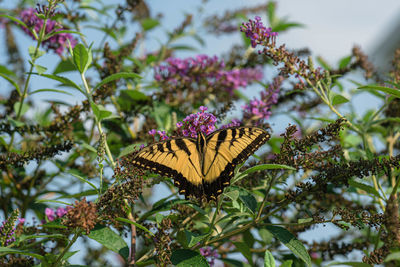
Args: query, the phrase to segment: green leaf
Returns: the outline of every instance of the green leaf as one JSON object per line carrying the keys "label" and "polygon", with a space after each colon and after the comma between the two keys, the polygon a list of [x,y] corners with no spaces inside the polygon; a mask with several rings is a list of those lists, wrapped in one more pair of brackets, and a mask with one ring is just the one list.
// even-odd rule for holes
{"label": "green leaf", "polygon": [[87,69],[88,67],[91,63],[89,59],[89,54],[90,50],[88,51],[84,45],[79,43],[79,44],[76,45],[73,50],[73,60],[75,65],[80,73],[84,73]]}
{"label": "green leaf", "polygon": [[25,125],[25,123],[20,121],[15,120],[10,117],[7,115],[6,117],[9,122],[14,126],[17,127],[21,127]]}
{"label": "green leaf", "polygon": [[258,229],[260,230],[258,231],[261,238],[263,242],[267,243],[265,244],[270,244],[272,241],[273,235],[267,230],[263,228],[260,228],[262,229]]}
{"label": "green leaf", "polygon": [[233,190],[225,193],[224,191],[223,195],[229,198],[234,201],[236,201],[238,199],[239,195],[239,191],[237,190]]}
{"label": "green leaf", "polygon": [[70,93],[63,90],[57,89],[49,89],[45,88],[47,89],[38,89],[29,93],[29,95],[30,95],[43,92],[49,92],[60,93],[70,95],[72,96],[73,94]]}
{"label": "green leaf", "polygon": [[66,60],[61,60],[58,64],[56,68],[54,69],[53,74],[55,75],[64,72],[75,71],[76,69],[75,65],[73,63],[70,59],[64,59]]}
{"label": "green leaf", "polygon": [[41,75],[46,72],[47,68],[43,66],[36,64],[34,64],[35,69],[39,75]]}
{"label": "green leaf", "polygon": [[159,213],[155,215],[155,217],[157,224],[160,224],[164,218],[164,215],[160,213]]}
{"label": "green leaf", "polygon": [[14,107],[13,105],[14,111],[17,115],[20,108],[21,108],[21,112],[20,115],[23,116],[29,109],[29,105],[27,103],[23,103],[22,106],[22,108],[20,107],[20,103],[19,101],[15,103],[14,102]]}
{"label": "green leaf", "polygon": [[398,261],[400,260],[400,252],[395,252],[390,254],[385,258],[384,262],[387,262],[395,260]]}
{"label": "green leaf", "polygon": [[272,31],[278,32],[282,32],[287,30],[291,28],[300,27],[304,27],[304,24],[293,22],[283,22],[281,21],[272,28]]}
{"label": "green leaf", "polygon": [[220,260],[228,264],[227,265],[227,266],[234,267],[250,267],[250,265],[241,261],[235,259],[227,258],[221,258]]}
{"label": "green leaf", "polygon": [[26,25],[24,22],[14,17],[8,15],[2,14],[0,14],[0,17],[3,17],[13,21],[29,30],[31,32],[35,39],[36,41],[38,38],[37,33]]}
{"label": "green leaf", "polygon": [[306,223],[314,221],[313,220],[313,218],[305,218],[303,219],[302,217],[300,220],[299,218],[297,222],[300,224],[305,224]]}
{"label": "green leaf", "polygon": [[319,56],[316,58],[318,63],[323,67],[323,69],[329,70],[333,69],[332,68],[326,60]]}
{"label": "green leaf", "polygon": [[65,226],[60,223],[60,219],[56,219],[56,220],[43,224],[42,227],[50,228],[55,229],[67,229],[67,226]]}
{"label": "green leaf", "polygon": [[20,89],[18,85],[15,81],[4,74],[0,73],[0,77],[2,77],[14,86],[14,87],[17,91],[20,96],[21,96],[21,94]]}
{"label": "green leaf", "polygon": [[72,204],[62,201],[58,200],[44,199],[39,199],[34,202],[36,203],[56,203],[65,205],[69,206],[67,205],[71,205]]}
{"label": "green leaf", "polygon": [[17,244],[18,244],[26,240],[37,239],[39,238],[42,239],[52,238],[65,239],[67,238],[66,235],[60,234],[53,234],[49,235],[22,235],[16,239]]}
{"label": "green leaf", "polygon": [[86,36],[82,33],[77,31],[67,30],[62,30],[58,31],[54,31],[46,35],[45,34],[44,40],[46,40],[50,38],[55,35],[63,33],[65,33],[78,34],[82,36]]}
{"label": "green leaf", "polygon": [[293,261],[294,260],[287,260],[283,262],[280,266],[281,267],[292,267]]}
{"label": "green leaf", "polygon": [[335,94],[337,95],[334,95],[332,101],[332,105],[334,106],[349,102],[349,100],[345,97],[339,94]]}
{"label": "green leaf", "polygon": [[197,51],[197,48],[193,47],[194,46],[184,45],[172,45],[170,46],[169,46],[172,50],[177,51],[177,50],[190,51]]}
{"label": "green leaf", "polygon": [[124,148],[120,153],[118,157],[119,158],[132,153],[136,151],[137,151],[140,146],[139,144],[133,144],[131,145],[130,145]]}
{"label": "green leaf", "polygon": [[350,62],[351,62],[352,56],[348,56],[343,58],[339,61],[339,69],[343,69],[347,67]]}
{"label": "green leaf", "polygon": [[267,5],[266,9],[267,13],[268,20],[270,25],[274,25],[277,21],[277,19],[275,15],[275,11],[276,3],[272,2],[268,2]]}
{"label": "green leaf", "polygon": [[275,262],[274,258],[272,254],[269,250],[267,250],[265,251],[264,262],[264,267],[275,267]]}
{"label": "green leaf", "polygon": [[35,56],[36,47],[32,46],[29,46],[28,48],[28,52],[31,59],[34,60],[38,59],[39,58],[45,54],[47,52],[38,49],[36,53],[36,54]]}
{"label": "green leaf", "polygon": [[119,217],[115,219],[118,221],[123,222],[130,224],[131,224],[144,231],[145,231],[151,235],[154,236],[154,234],[149,230],[145,227],[135,222],[129,220],[129,219]]}
{"label": "green leaf", "polygon": [[198,252],[186,249],[179,249],[172,252],[171,260],[172,264],[178,267],[187,267],[191,266],[202,267],[208,267],[209,265],[206,259]]}
{"label": "green leaf", "polygon": [[244,205],[254,214],[256,210],[257,206],[257,202],[253,195],[249,192],[248,191],[241,188],[239,191],[239,198]]}
{"label": "green leaf", "polygon": [[361,86],[356,89],[358,89],[380,91],[391,95],[395,97],[400,98],[400,90],[398,89],[391,88],[382,86],[374,85],[367,85],[365,86]]}
{"label": "green leaf", "polygon": [[138,90],[121,90],[121,97],[125,98],[126,97],[130,98],[131,100],[138,101],[146,101],[150,99],[151,98]]}
{"label": "green leaf", "polygon": [[39,259],[39,260],[43,260],[44,258],[43,256],[38,254],[25,251],[21,250],[14,249],[6,247],[0,247],[0,256],[2,253],[11,254],[20,254],[33,257]]}
{"label": "green leaf", "polygon": [[252,256],[252,254],[248,245],[244,242],[233,242],[233,243],[237,249],[247,260],[251,265],[253,265]]}
{"label": "green leaf", "polygon": [[69,171],[68,173],[77,178],[83,182],[88,184],[93,188],[96,190],[97,190],[97,188],[94,184],[82,177],[77,174],[72,172],[73,171]]}
{"label": "green leaf", "polygon": [[325,266],[329,267],[327,266],[343,265],[351,266],[356,267],[372,267],[372,265],[366,263],[360,262],[332,262]]}
{"label": "green leaf", "polygon": [[139,75],[135,73],[120,72],[120,73],[113,74],[109,76],[104,79],[94,87],[94,91],[95,90],[101,86],[112,81],[123,78],[126,79],[130,78],[133,79],[139,79],[143,78]]}
{"label": "green leaf", "polygon": [[185,228],[185,234],[187,241],[188,247],[190,248],[199,243],[206,238],[210,234],[205,234],[199,235],[186,230]]}
{"label": "green leaf", "polygon": [[111,115],[112,117],[112,112],[105,109],[105,107],[101,105],[98,105],[91,101],[90,103],[94,114],[99,122],[110,117]]}
{"label": "green leaf", "polygon": [[305,262],[307,266],[311,266],[311,259],[306,249],[302,243],[298,240],[296,238],[294,235],[284,228],[276,226],[266,226],[266,229],[273,234],[275,238],[276,238],[292,251],[293,253]]}
{"label": "green leaf", "polygon": [[82,147],[87,149],[88,150],[92,152],[97,153],[96,147],[95,149],[93,146],[92,146],[84,142],[82,143]]}
{"label": "green leaf", "polygon": [[92,101],[90,101],[90,103],[93,113],[97,119],[98,120],[99,120],[100,114],[100,110],[98,106],[99,105],[97,105]]}
{"label": "green leaf", "polygon": [[144,31],[148,31],[154,28],[160,24],[159,21],[151,18],[147,18],[142,20],[141,19],[141,24]]}
{"label": "green leaf", "polygon": [[[66,260],[78,252],[80,251],[78,250],[76,251],[70,251],[66,252],[62,258],[64,260]],[[68,265],[68,267],[75,266],[73,265]],[[77,265],[80,266],[82,265]]]}
{"label": "green leaf", "polygon": [[262,170],[271,169],[283,169],[292,170],[296,171],[296,168],[287,165],[279,164],[262,164],[250,168],[241,173],[243,174],[247,174]]}
{"label": "green leaf", "polygon": [[69,86],[76,89],[86,96],[86,93],[77,85],[71,80],[65,77],[52,74],[41,74],[41,76],[58,81],[59,82],[64,85]]}
{"label": "green leaf", "polygon": [[15,78],[15,73],[7,68],[6,66],[0,64],[0,73],[4,74],[8,76],[14,76]]}
{"label": "green leaf", "polygon": [[96,225],[94,229],[89,233],[88,237],[98,242],[107,248],[117,253],[122,256],[125,260],[127,260],[129,255],[129,249],[126,243],[122,237],[109,228],[104,226]]}
{"label": "green leaf", "polygon": [[380,198],[382,198],[377,190],[373,187],[369,185],[355,181],[356,180],[350,180],[348,181],[349,185],[367,192],[368,193],[372,194],[377,197]]}

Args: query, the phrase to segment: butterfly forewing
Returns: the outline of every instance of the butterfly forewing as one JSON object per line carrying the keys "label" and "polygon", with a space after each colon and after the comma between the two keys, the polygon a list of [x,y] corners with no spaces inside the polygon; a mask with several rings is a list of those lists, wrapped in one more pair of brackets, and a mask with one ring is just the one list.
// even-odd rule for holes
{"label": "butterfly forewing", "polygon": [[132,162],[132,164],[138,167],[147,169],[153,172],[161,173],[159,174],[173,178],[178,182],[177,184],[180,189],[186,181],[195,186],[202,186],[202,178],[199,155],[196,149],[196,140],[187,138],[176,138],[153,144],[143,149],[136,154]]}
{"label": "butterfly forewing", "polygon": [[225,187],[233,175],[233,172],[236,166],[244,161],[269,139],[269,135],[264,129],[253,127],[233,127],[218,131],[208,136],[207,137],[207,142],[202,169],[204,177],[204,181],[208,183],[214,183],[218,178]]}

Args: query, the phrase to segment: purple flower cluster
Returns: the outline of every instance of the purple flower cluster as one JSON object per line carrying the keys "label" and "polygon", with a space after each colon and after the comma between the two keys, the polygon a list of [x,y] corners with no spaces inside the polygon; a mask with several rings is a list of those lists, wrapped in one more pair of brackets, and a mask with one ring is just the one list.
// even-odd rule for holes
{"label": "purple flower cluster", "polygon": [[7,246],[15,241],[15,237],[14,235],[16,227],[14,225],[17,220],[20,223],[18,224],[22,224],[26,221],[25,220],[24,218],[17,218],[17,217],[19,213],[18,211],[12,213],[10,217],[1,224],[0,229],[0,247]]}
{"label": "purple flower cluster", "polygon": [[283,81],[283,76],[279,76],[274,79],[272,84],[268,87],[266,91],[262,91],[261,94],[260,99],[255,99],[250,101],[250,103],[243,106],[244,110],[244,118],[248,119],[255,120],[262,122],[262,120],[267,120],[271,114],[270,109],[272,105],[277,103],[278,99],[278,94],[280,90],[280,87]]}
{"label": "purple flower cluster", "polygon": [[[67,39],[70,43],[73,48],[77,42],[77,41],[71,34],[67,33],[60,33],[55,35],[43,41],[42,44],[47,50],[52,50],[60,56],[68,45]],[[20,18],[28,27],[32,27],[38,34],[42,28],[44,24],[44,20],[38,17],[37,17],[35,9],[30,8],[23,10],[20,14]],[[61,24],[55,21],[51,20],[47,20],[45,31],[45,34],[47,34],[58,31],[65,30]],[[23,27],[22,28],[25,32],[33,38],[35,38],[27,28]]]}
{"label": "purple flower cluster", "polygon": [[[207,135],[215,131],[215,124],[217,121],[216,117],[212,114],[207,112],[207,107],[201,106],[199,108],[200,111],[196,113],[188,115],[187,117],[183,119],[183,122],[176,123],[177,128],[176,133],[178,136],[182,136],[196,138],[199,131]],[[147,133],[153,136],[154,141],[157,133],[160,136],[159,140],[166,140],[170,138],[165,131],[156,131],[154,128]]]}
{"label": "purple flower cluster", "polygon": [[154,72],[154,76],[155,80],[161,83],[166,88],[170,88],[178,86],[181,88],[186,88],[190,86],[191,88],[202,89],[212,88],[217,86],[221,87],[226,91],[232,94],[234,90],[236,90],[240,87],[244,87],[253,82],[261,80],[263,76],[262,70],[259,68],[248,68],[228,70],[225,69],[225,64],[223,60],[219,60],[217,56],[210,57],[206,55],[198,55],[195,57],[189,57],[184,59],[174,58],[168,58],[165,63],[155,67]]}
{"label": "purple flower cluster", "polygon": [[0,227],[0,246],[7,246],[15,241],[14,232],[15,232],[15,228],[12,228],[11,231],[7,231],[6,229],[6,225],[8,222],[8,220],[5,220]]}
{"label": "purple flower cluster", "polygon": [[206,248],[201,248],[199,249],[202,256],[205,257],[211,267],[214,266],[215,262],[215,259],[219,257],[219,255],[216,250],[215,250],[211,247],[204,247]]}
{"label": "purple flower cluster", "polygon": [[270,42],[275,43],[275,40],[278,33],[276,32],[272,32],[272,29],[270,28],[265,27],[261,21],[261,18],[257,15],[254,20],[250,19],[247,23],[242,23],[240,30],[246,34],[246,37],[250,38],[251,42],[251,46],[254,48],[259,44],[265,44],[263,45],[270,43]]}
{"label": "purple flower cluster", "polygon": [[166,133],[165,131],[159,131],[161,130],[156,131],[156,129],[153,129],[148,132],[149,135],[153,136],[154,141],[155,139],[156,134],[160,135],[159,136],[159,140],[166,140],[170,138]]}
{"label": "purple flower cluster", "polygon": [[236,127],[241,125],[243,123],[238,119],[232,119],[230,123],[226,124],[221,126],[221,129],[223,129],[231,127]]}
{"label": "purple flower cluster", "polygon": [[211,113],[206,112],[208,107],[200,106],[199,109],[200,111],[196,113],[188,115],[187,117],[183,119],[183,122],[179,122],[176,124],[177,130],[178,135],[183,136],[189,137],[196,138],[198,132],[202,132],[203,134],[207,135],[215,131],[215,124],[217,121],[216,117]]}
{"label": "purple flower cluster", "polygon": [[45,212],[46,220],[50,222],[55,220],[56,218],[60,218],[64,216],[68,211],[68,209],[66,209],[59,207],[56,211],[52,209],[48,208],[45,209]]}

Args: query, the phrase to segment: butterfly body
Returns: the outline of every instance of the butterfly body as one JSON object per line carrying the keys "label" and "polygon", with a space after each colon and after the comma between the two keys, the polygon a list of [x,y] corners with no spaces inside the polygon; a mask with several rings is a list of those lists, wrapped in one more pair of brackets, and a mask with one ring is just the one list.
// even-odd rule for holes
{"label": "butterfly body", "polygon": [[265,130],[255,127],[230,127],[232,128],[221,129],[206,136],[202,133],[198,133],[198,139],[182,137],[174,138],[152,144],[137,152],[133,158],[132,164],[137,167],[145,169],[174,179],[174,184],[179,188],[179,192],[187,196],[192,195],[196,197],[206,196],[208,200],[216,198],[230,182],[234,174],[234,170],[236,166],[244,161],[269,139],[270,135]]}

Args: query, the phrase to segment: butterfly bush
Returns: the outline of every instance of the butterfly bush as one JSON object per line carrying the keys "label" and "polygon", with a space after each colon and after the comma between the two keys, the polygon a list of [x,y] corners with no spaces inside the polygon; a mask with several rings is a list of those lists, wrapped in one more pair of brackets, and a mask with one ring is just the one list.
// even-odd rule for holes
{"label": "butterfly bush", "polygon": [[243,114],[244,119],[247,119],[259,122],[260,123],[264,120],[268,120],[271,114],[270,110],[272,105],[276,104],[278,101],[278,96],[283,79],[283,76],[277,76],[273,81],[273,82],[266,90],[261,92],[260,99],[256,98],[250,101],[250,103],[241,107],[244,109],[244,116]]}
{"label": "butterfly bush", "polygon": [[191,88],[199,90],[206,90],[217,87],[231,94],[240,87],[244,87],[256,81],[260,81],[263,77],[262,69],[258,68],[251,68],[233,69],[231,70],[225,69],[225,65],[224,61],[216,56],[210,57],[206,55],[196,55],[198,56],[182,59],[171,57],[166,60],[165,63],[159,65],[154,68],[154,78],[164,88]]}
{"label": "butterfly bush", "polygon": [[177,130],[178,135],[195,138],[197,137],[197,133],[201,132],[206,135],[207,135],[215,131],[215,125],[218,119],[211,113],[206,112],[208,108],[204,106],[199,106],[199,112],[192,114],[183,119],[183,122],[179,122],[176,124]]}
{"label": "butterfly bush", "polygon": [[200,248],[199,250],[201,255],[206,258],[207,261],[211,267],[213,267],[215,264],[215,259],[219,257],[219,255],[216,250],[211,247],[207,247],[203,248]]}
{"label": "butterfly bush", "polygon": [[[218,119],[211,113],[206,112],[208,108],[204,106],[199,106],[199,112],[191,114],[184,118],[182,122],[177,122],[176,124],[177,130],[176,128],[176,133],[178,136],[182,136],[196,138],[198,132],[202,132],[203,134],[207,135],[215,131],[216,128],[215,125]],[[170,138],[165,131],[156,131],[154,128],[147,133],[155,139],[157,133],[161,140],[166,140]]]}
{"label": "butterfly bush", "polygon": [[255,16],[255,20],[249,19],[249,21],[247,22],[242,24],[240,30],[245,33],[246,37],[247,37],[251,40],[251,45],[254,49],[258,44],[263,45],[271,42],[275,44],[275,39],[278,34],[277,32],[273,32],[271,28],[268,28],[264,26],[259,16]]}
{"label": "butterfly bush", "polygon": [[18,218],[19,214],[19,210],[14,210],[11,214],[9,218],[2,222],[2,223],[0,227],[0,247],[7,246],[15,241],[15,236],[14,236],[16,228],[15,223],[17,222],[22,225],[24,224],[25,220],[24,218]]}
{"label": "butterfly bush", "polygon": [[[45,40],[40,44],[45,47],[47,51],[51,50],[55,52],[56,54],[61,55],[66,47],[68,47],[68,39],[72,48],[77,44],[77,40],[69,33],[58,33]],[[31,7],[20,12],[20,19],[29,27],[34,29],[36,33],[40,32],[44,24],[44,20],[37,16],[37,11]],[[55,21],[51,20],[47,20],[45,28],[45,35],[54,32],[60,31],[65,29],[61,24]],[[34,39],[34,36],[28,28],[22,27],[25,32]]]}
{"label": "butterfly bush", "polygon": [[238,119],[234,118],[236,119],[232,119],[230,123],[222,125],[221,127],[222,129],[232,127],[236,127],[242,125],[242,121]]}
{"label": "butterfly bush", "polygon": [[60,207],[55,210],[48,208],[45,209],[45,216],[48,222],[49,221],[54,221],[55,219],[63,217],[68,211],[68,209],[62,208]]}

